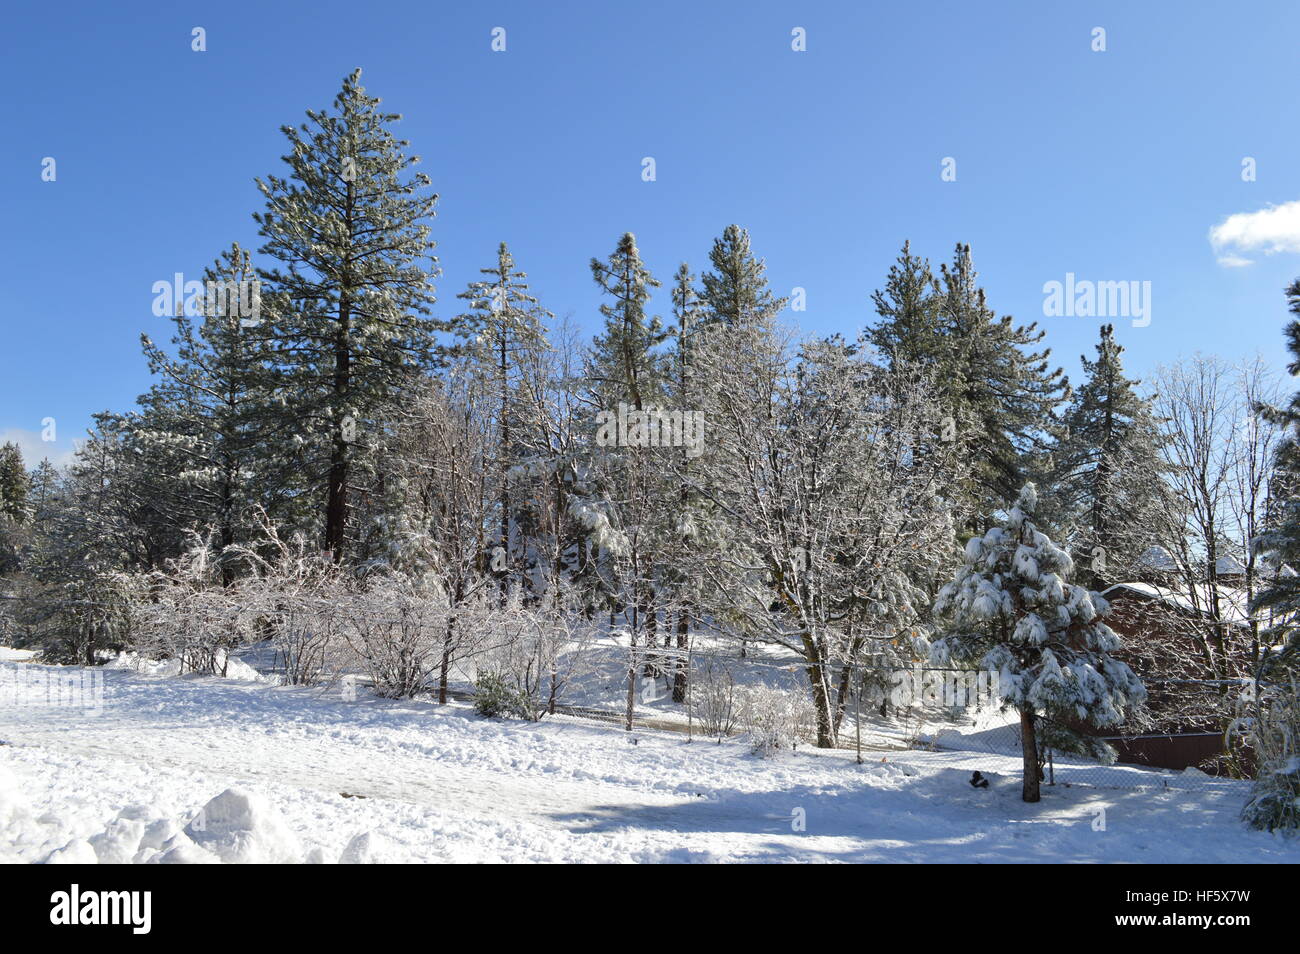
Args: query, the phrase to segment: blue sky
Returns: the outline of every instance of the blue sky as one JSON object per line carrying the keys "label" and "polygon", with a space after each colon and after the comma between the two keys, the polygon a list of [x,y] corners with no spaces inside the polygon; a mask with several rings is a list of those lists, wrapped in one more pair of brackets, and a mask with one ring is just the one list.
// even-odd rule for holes
{"label": "blue sky", "polygon": [[[138,334],[166,338],[168,322],[151,314],[152,284],[180,271],[194,278],[232,240],[256,249],[254,177],[281,172],[282,126],[330,103],[346,72],[361,65],[366,87],[405,117],[400,128],[442,197],[435,232],[444,273],[438,283],[441,315],[458,311],[455,296],[506,239],[547,308],[594,330],[597,296],[586,263],[631,229],[654,273],[666,282],[682,259],[700,271],[713,238],[731,221],[746,226],[778,292],[806,288],[807,311],[788,316],[809,332],[853,334],[873,317],[869,300],[905,238],[938,264],[959,240],[969,243],[994,308],[1044,325],[1055,356],[1077,380],[1079,353],[1091,353],[1101,319],[1042,317],[1046,281],[1151,281],[1151,324],[1115,323],[1135,373],[1199,349],[1233,359],[1258,352],[1283,365],[1284,286],[1300,273],[1299,134],[1294,103],[1299,6],[1291,3],[550,3],[263,3],[10,5],[0,49],[9,76],[2,109],[0,271],[0,436],[35,448],[43,417],[57,419],[59,454],[101,408],[124,409],[149,385]],[[194,26],[206,29],[207,52],[190,50]],[[506,28],[506,52],[491,51],[491,30]],[[57,160],[57,181],[41,181],[45,156]],[[793,28],[806,29],[807,51],[791,50]],[[956,159],[956,181],[941,181],[943,158]],[[644,156],[656,159],[656,181],[641,180]],[[1213,246],[1209,231],[1232,216],[1221,245]],[[1257,180],[1242,181],[1242,158],[1256,160]],[[1106,51],[1092,51],[1094,27],[1105,28]]]}

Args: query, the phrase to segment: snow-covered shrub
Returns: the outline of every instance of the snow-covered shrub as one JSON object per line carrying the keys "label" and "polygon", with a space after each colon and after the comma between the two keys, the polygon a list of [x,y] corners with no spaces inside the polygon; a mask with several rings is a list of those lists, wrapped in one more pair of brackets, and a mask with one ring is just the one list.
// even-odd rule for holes
{"label": "snow-covered shrub", "polygon": [[520,702],[520,708],[527,718],[540,719],[545,713],[552,713],[573,680],[594,670],[596,663],[591,651],[595,629],[566,603],[545,594],[538,605],[527,605],[515,597],[475,618],[485,630],[486,643],[477,652],[477,668],[480,673],[489,672],[500,680]]}
{"label": "snow-covered shrub", "polygon": [[129,592],[135,621],[132,648],[151,659],[175,659],[181,672],[225,675],[229,650],[244,640],[244,619],[234,592],[222,586],[220,569],[208,541],[196,540],[190,549],[163,569],[134,579],[131,586],[124,588]]}
{"label": "snow-covered shrub", "polygon": [[364,589],[352,595],[340,611],[344,619],[343,636],[370,677],[376,694],[389,698],[410,698],[424,688],[441,666],[450,622],[450,608],[442,587],[432,580],[417,581],[406,577],[386,574],[368,582]]}
{"label": "snow-covered shrub", "polygon": [[815,715],[810,701],[804,692],[760,684],[742,689],[739,721],[747,733],[754,753],[766,757],[794,749],[799,742],[815,736]]}
{"label": "snow-covered shrub", "polygon": [[693,673],[689,693],[689,705],[693,718],[698,720],[704,734],[719,738],[730,735],[735,731],[739,717],[739,703],[734,677],[729,668],[712,659],[708,659],[703,666],[697,667]]}
{"label": "snow-covered shrub", "polygon": [[1300,828],[1300,684],[1293,675],[1290,682],[1260,690],[1255,704],[1253,717],[1244,721],[1243,727],[1255,753],[1258,771],[1253,796],[1243,810],[1243,818],[1250,827],[1269,831],[1280,830],[1293,832]]}
{"label": "snow-covered shrub", "polygon": [[239,585],[237,595],[244,612],[252,619],[256,633],[272,638],[288,685],[312,685],[342,669],[346,645],[341,633],[346,619],[342,610],[356,589],[348,573],[326,554],[310,549],[301,534],[286,542],[268,522],[264,527],[271,555],[268,559],[250,551],[247,555],[256,572]]}

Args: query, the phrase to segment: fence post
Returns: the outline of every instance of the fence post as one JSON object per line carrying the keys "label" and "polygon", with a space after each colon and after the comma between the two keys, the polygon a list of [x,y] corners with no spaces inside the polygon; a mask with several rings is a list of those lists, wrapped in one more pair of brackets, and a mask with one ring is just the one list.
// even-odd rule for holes
{"label": "fence post", "polygon": [[856,686],[855,717],[856,751],[856,758],[857,764],[862,765],[861,732],[862,674],[858,673],[858,678],[855,682]]}

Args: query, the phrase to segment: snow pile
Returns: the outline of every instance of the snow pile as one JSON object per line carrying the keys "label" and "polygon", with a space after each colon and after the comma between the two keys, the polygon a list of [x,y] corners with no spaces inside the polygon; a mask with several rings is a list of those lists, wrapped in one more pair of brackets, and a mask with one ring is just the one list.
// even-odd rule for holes
{"label": "snow pile", "polygon": [[[260,796],[232,788],[225,791],[208,802],[184,831],[190,841],[217,856],[223,863],[234,864],[294,863],[303,860],[304,853],[296,835],[288,827],[281,816]],[[184,843],[180,842],[169,850],[180,850]]]}
{"label": "snow pile", "polygon": [[[177,658],[155,660],[134,652],[121,651],[101,667],[106,670],[125,670],[158,678],[168,678],[180,675],[181,663]],[[229,680],[274,685],[279,683],[278,677],[261,675],[253,666],[236,656],[223,654],[218,657],[218,666],[225,665],[225,674],[223,678]]]}
{"label": "snow pile", "polygon": [[396,846],[387,838],[378,832],[368,831],[354,836],[348,843],[339,859],[339,864],[379,864],[396,863],[405,860],[400,857]]}
{"label": "snow pile", "polygon": [[109,864],[126,864],[134,862],[143,842],[150,817],[149,809],[136,805],[129,807],[109,823],[106,829],[88,839],[100,863]]}
{"label": "snow pile", "polygon": [[85,839],[74,839],[62,848],[51,853],[46,860],[45,864],[73,864],[77,865],[96,864],[98,860],[93,847]]}
{"label": "snow pile", "polygon": [[5,764],[0,763],[0,832],[5,833],[5,838],[0,840],[0,863],[12,863],[21,859],[16,852],[11,854],[9,848],[16,848],[21,838],[22,829],[30,824],[29,814],[21,796],[18,780]]}

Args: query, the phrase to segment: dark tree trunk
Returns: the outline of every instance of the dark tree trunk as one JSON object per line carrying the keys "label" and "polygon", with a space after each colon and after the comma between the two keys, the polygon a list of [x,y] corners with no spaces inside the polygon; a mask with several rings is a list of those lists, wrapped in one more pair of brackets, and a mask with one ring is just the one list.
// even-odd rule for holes
{"label": "dark tree trunk", "polygon": [[832,709],[833,705],[830,693],[826,684],[825,663],[815,663],[807,667],[813,694],[817,727],[817,740],[816,744],[818,748],[834,748],[836,743],[835,727]]}
{"label": "dark tree trunk", "polygon": [[1040,798],[1040,774],[1036,733],[1036,719],[1032,710],[1022,710],[1020,716],[1023,763],[1023,780],[1022,797],[1024,802],[1038,802]]}
{"label": "dark tree trunk", "polygon": [[688,675],[686,655],[689,637],[689,617],[687,611],[683,608],[678,613],[676,642],[677,654],[674,671],[672,701],[677,704],[686,702]]}
{"label": "dark tree trunk", "polygon": [[[653,588],[649,588],[646,596],[642,604],[641,615],[644,622],[646,635],[645,644],[648,650],[654,650],[658,645],[657,625],[658,619],[656,603],[656,595]],[[647,651],[644,669],[644,675],[649,678],[657,678],[660,671],[659,658],[657,654]]]}

